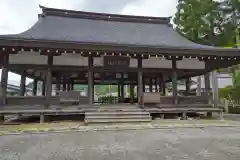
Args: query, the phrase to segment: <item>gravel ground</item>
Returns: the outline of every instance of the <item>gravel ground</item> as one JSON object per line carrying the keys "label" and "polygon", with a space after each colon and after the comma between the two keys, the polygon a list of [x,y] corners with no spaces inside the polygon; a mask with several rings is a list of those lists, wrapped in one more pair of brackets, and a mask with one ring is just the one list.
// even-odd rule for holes
{"label": "gravel ground", "polygon": [[224,128],[210,127],[212,128],[196,129],[181,129],[157,130],[115,131],[91,132],[54,133],[45,134],[0,136],[0,160],[45,160],[49,159],[58,160],[73,160],[77,159],[88,160],[113,160],[117,159],[132,160],[184,160],[240,160],[240,128]]}

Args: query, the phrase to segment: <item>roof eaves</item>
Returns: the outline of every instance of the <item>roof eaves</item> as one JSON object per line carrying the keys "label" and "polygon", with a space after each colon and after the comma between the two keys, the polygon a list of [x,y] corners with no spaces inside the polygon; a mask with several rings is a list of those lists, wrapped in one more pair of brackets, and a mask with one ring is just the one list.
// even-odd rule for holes
{"label": "roof eaves", "polygon": [[27,47],[34,47],[45,48],[43,47],[49,48],[76,49],[95,50],[99,50],[100,47],[102,49],[100,50],[109,51],[117,51],[124,52],[122,51],[131,52],[142,53],[146,52],[151,53],[151,52],[156,54],[157,53],[162,54],[160,53],[171,54],[176,54],[195,55],[199,55],[220,56],[240,56],[240,49],[234,48],[228,49],[230,48],[213,48],[215,47],[209,48],[196,48],[172,46],[156,46],[136,45],[122,44],[102,43],[98,43],[76,42],[59,41],[47,40],[42,40],[30,39],[16,38],[4,36],[5,37],[0,37],[0,46],[9,46],[20,47],[18,46]]}

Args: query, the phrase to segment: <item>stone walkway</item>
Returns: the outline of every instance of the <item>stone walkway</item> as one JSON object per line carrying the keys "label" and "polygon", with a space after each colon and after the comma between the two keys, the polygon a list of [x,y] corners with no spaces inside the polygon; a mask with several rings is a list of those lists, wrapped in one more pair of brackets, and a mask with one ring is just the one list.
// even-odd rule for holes
{"label": "stone walkway", "polygon": [[136,130],[93,132],[54,133],[48,134],[33,134],[0,136],[0,160],[11,160],[15,159],[24,160],[32,159],[37,160],[80,160],[78,159],[91,160],[95,159],[102,160],[131,160],[183,160],[236,160],[240,158],[240,128],[229,127],[229,128],[224,127],[224,128],[211,127],[202,129],[193,128],[189,129],[185,128],[157,130]]}

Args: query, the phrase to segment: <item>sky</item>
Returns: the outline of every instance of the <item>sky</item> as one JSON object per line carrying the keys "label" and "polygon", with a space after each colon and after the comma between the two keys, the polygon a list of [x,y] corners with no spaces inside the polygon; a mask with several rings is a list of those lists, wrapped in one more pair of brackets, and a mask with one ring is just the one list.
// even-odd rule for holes
{"label": "sky", "polygon": [[[177,0],[0,0],[0,34],[13,34],[20,33],[26,30],[32,26],[37,20],[37,14],[41,13],[39,6],[40,5],[47,7],[65,9],[84,11],[98,12],[119,14],[132,15],[146,16],[165,17],[173,16],[176,11]],[[10,73],[9,76],[9,80],[14,81],[20,81],[20,76]],[[27,79],[27,83],[29,83],[30,79]]]}

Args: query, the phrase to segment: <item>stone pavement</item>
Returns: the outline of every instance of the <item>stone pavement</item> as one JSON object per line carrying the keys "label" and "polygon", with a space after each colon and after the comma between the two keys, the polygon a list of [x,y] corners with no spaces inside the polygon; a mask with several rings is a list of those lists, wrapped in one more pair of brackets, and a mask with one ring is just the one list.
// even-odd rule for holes
{"label": "stone pavement", "polygon": [[0,135],[13,134],[35,133],[52,132],[68,132],[77,131],[81,132],[94,131],[102,131],[125,130],[136,130],[155,129],[159,129],[182,128],[193,128],[216,127],[240,127],[240,121],[224,120],[196,120],[192,119],[186,120],[168,119],[164,120],[160,119],[155,119],[157,120],[154,120],[150,123],[116,123],[96,124],[92,124],[88,126],[84,125],[84,123],[79,122],[63,121],[52,123],[35,124],[35,123],[16,125],[0,125]]}
{"label": "stone pavement", "polygon": [[22,160],[49,160],[73,160],[77,159],[90,160],[113,160],[117,159],[128,160],[195,160],[236,160],[240,159],[240,128],[232,127],[226,127],[222,128],[215,127],[201,128],[180,128],[176,129],[148,130],[125,130],[123,131],[81,132],[58,133],[13,135],[0,136],[0,160],[11,160],[15,159]]}

